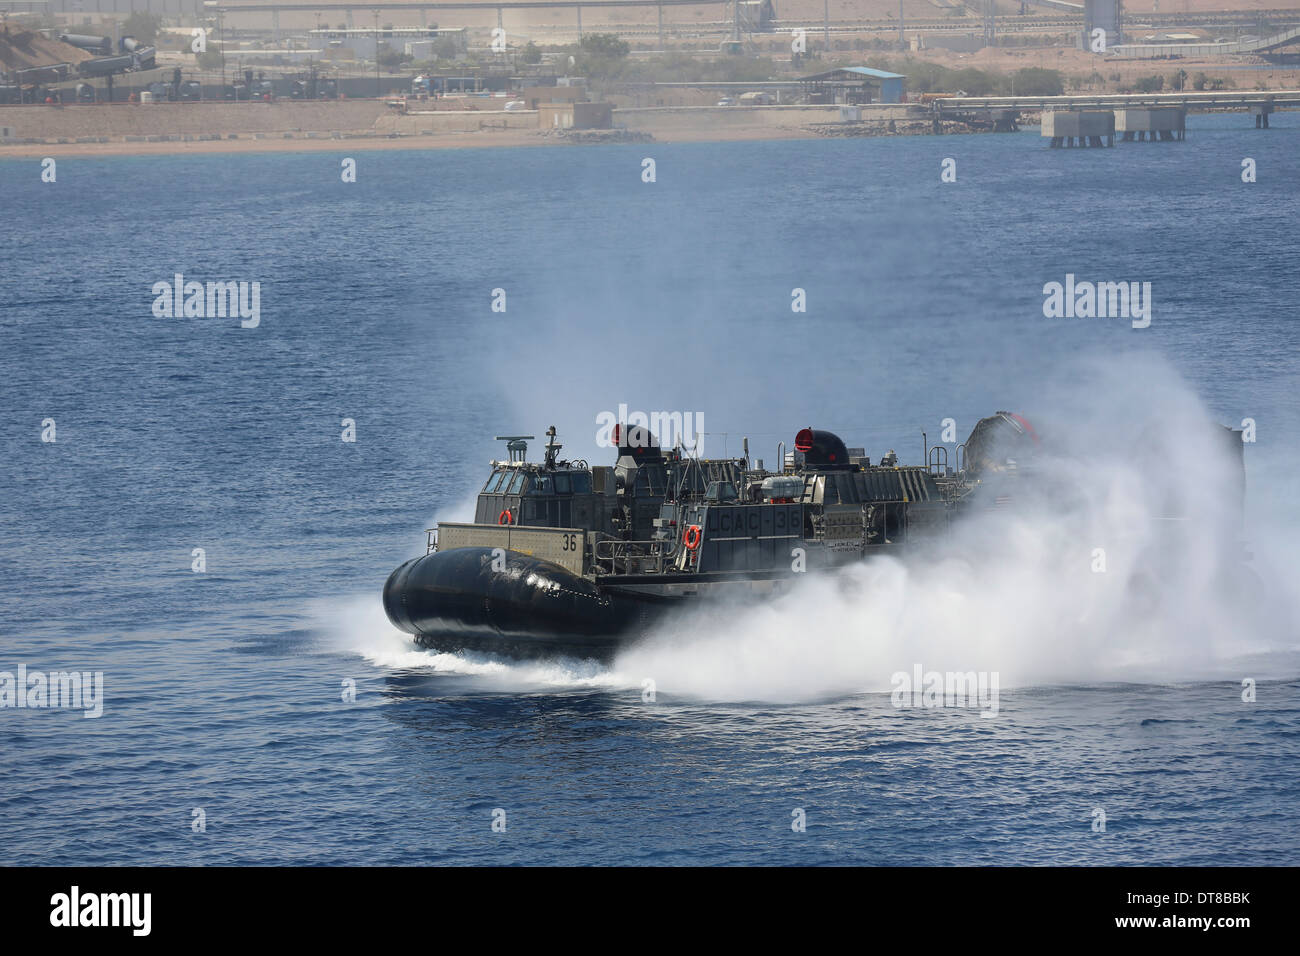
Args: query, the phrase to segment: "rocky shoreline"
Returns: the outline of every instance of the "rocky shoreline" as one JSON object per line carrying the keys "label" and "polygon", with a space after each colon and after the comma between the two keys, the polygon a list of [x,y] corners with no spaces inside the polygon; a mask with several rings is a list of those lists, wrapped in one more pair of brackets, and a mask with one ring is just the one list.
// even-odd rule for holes
{"label": "rocky shoreline", "polygon": [[624,129],[598,130],[568,130],[544,130],[539,133],[540,137],[550,138],[566,143],[578,145],[622,143],[651,143],[656,142],[655,136],[647,132]]}

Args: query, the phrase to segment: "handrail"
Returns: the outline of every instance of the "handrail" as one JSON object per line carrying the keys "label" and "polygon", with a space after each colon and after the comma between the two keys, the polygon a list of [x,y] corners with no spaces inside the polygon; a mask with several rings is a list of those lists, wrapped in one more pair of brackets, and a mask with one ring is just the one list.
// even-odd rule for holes
{"label": "handrail", "polygon": [[943,476],[948,468],[948,461],[947,446],[938,444],[930,447],[927,457],[927,471],[932,474]]}
{"label": "handrail", "polygon": [[[666,559],[675,554],[675,541],[666,539],[636,540],[604,539],[595,543],[593,558],[598,570],[604,573],[618,573],[618,562],[623,562],[625,566],[631,560],[635,559],[638,573],[663,573]],[[652,568],[648,570],[641,566],[643,560],[649,560],[653,562]]]}

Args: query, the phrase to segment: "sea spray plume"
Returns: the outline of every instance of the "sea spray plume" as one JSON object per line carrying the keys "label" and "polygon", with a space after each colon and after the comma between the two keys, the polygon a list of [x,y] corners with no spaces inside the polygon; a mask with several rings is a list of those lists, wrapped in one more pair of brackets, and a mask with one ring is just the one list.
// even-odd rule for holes
{"label": "sea spray plume", "polygon": [[[502,692],[574,689],[606,689],[614,686],[614,676],[594,661],[558,655],[548,659],[521,661],[485,652],[443,652],[417,648],[408,634],[397,630],[387,619],[380,601],[372,594],[359,594],[321,602],[314,612],[314,631],[325,635],[327,644],[337,653],[359,656],[370,665],[394,671],[416,671],[435,677],[469,677],[475,680],[474,691],[488,690]],[[429,686],[429,693],[444,692],[441,685]],[[462,690],[464,686],[448,684],[445,691]]]}
{"label": "sea spray plume", "polygon": [[476,480],[473,485],[465,490],[460,498],[451,503],[440,506],[434,514],[428,520],[422,530],[432,529],[444,522],[474,522],[479,492],[482,485],[482,480]]}
{"label": "sea spray plume", "polygon": [[[675,616],[645,643],[620,655],[614,665],[622,680],[652,677],[661,693],[731,700],[803,701],[859,692],[889,692],[891,675],[920,663],[928,670],[999,672],[1002,687],[1114,681],[1173,681],[1238,676],[1242,655],[1294,649],[1295,583],[1274,574],[1262,582],[1244,564],[1239,525],[1240,468],[1220,426],[1174,373],[1155,359],[1129,359],[1106,366],[1085,365],[1081,387],[1043,394],[1044,448],[1027,464],[1011,510],[966,516],[947,539],[910,552],[905,559],[877,559],[828,575],[800,579],[788,593],[760,604],[724,603]],[[1294,541],[1284,528],[1258,530]]]}

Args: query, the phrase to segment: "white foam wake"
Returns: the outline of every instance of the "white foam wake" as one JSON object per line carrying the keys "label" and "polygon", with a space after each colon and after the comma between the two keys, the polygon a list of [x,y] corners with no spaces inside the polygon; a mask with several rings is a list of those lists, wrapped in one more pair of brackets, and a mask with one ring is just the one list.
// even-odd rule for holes
{"label": "white foam wake", "polygon": [[[1169,368],[1150,358],[1115,360],[1107,368],[1093,368],[1071,392],[1043,396],[1038,420],[1058,423],[1044,430],[1070,441],[1036,458],[1043,495],[1015,511],[962,521],[950,538],[927,550],[852,566],[835,575],[810,575],[781,597],[765,601],[699,606],[664,622],[648,640],[619,655],[611,668],[571,658],[519,662],[491,655],[422,651],[387,622],[377,594],[346,602],[329,614],[340,647],[360,654],[378,666],[474,676],[494,688],[637,688],[649,677],[661,694],[730,701],[800,701],[891,690],[891,675],[920,666],[927,671],[998,672],[1002,687],[1292,677],[1300,672],[1300,594],[1295,509],[1272,513],[1247,534],[1255,559],[1249,572],[1241,566],[1241,530],[1233,517],[1234,475],[1220,441],[1204,427],[1214,418]],[[1276,502],[1290,495],[1270,488],[1271,475],[1294,475],[1295,467],[1251,468],[1252,449],[1246,457],[1251,495]],[[1105,571],[1096,571],[1098,549],[1104,552]],[[1167,521],[1171,508],[1187,520]]]}
{"label": "white foam wake", "polygon": [[326,634],[333,648],[340,652],[357,654],[377,667],[394,670],[424,670],[432,673],[480,678],[485,689],[499,690],[590,689],[612,688],[618,685],[609,670],[592,660],[563,656],[524,661],[493,654],[464,651],[452,653],[419,648],[409,635],[394,628],[386,618],[379,595],[355,595],[327,603],[318,616],[318,628]]}

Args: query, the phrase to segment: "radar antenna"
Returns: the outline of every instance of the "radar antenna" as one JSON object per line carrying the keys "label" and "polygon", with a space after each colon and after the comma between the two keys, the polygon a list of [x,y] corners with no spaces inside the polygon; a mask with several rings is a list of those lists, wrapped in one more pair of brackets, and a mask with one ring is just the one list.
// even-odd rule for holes
{"label": "radar antenna", "polygon": [[535,436],[529,435],[527,436],[496,436],[494,440],[506,441],[510,463],[522,463],[526,461],[527,441],[534,440]]}

